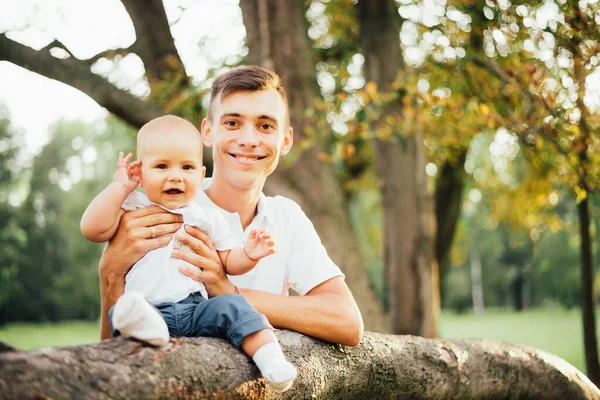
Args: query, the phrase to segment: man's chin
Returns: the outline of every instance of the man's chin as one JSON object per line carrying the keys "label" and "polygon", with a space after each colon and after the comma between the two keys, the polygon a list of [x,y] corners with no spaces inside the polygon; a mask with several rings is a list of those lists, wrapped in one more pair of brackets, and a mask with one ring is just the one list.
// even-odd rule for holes
{"label": "man's chin", "polygon": [[258,177],[256,173],[252,173],[236,172],[238,173],[229,174],[227,180],[231,186],[235,187],[242,190],[250,190],[259,188],[261,190],[264,185],[265,179],[261,176]]}

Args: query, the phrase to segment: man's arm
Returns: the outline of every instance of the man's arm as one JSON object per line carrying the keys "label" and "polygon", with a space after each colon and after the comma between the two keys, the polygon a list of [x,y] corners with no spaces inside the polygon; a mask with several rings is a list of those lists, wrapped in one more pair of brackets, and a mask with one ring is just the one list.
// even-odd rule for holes
{"label": "man's arm", "polygon": [[[126,274],[136,262],[140,260],[148,251],[167,245],[176,231],[181,227],[181,216],[167,212],[158,206],[151,206],[142,209],[124,213],[120,221],[114,236],[110,241],[102,257],[99,267],[101,298],[101,340],[112,338],[107,313],[124,291]],[[154,227],[155,237],[152,239],[152,227]]]}
{"label": "man's arm", "polygon": [[342,277],[335,277],[319,285],[310,291],[304,296],[283,296],[254,290],[242,289],[242,293],[253,305],[260,312],[266,315],[272,325],[277,328],[289,329],[324,340],[350,346],[356,346],[360,343],[364,328],[361,314],[351,293]]}
{"label": "man's arm", "polygon": [[[325,340],[346,345],[355,346],[359,344],[362,336],[363,324],[360,312],[349,289],[341,277],[336,277],[326,281],[315,287],[304,296],[289,296],[277,295],[259,291],[245,289],[241,292],[254,306],[260,312],[264,314],[275,327],[289,329]],[[173,256],[186,261],[198,267],[180,267],[180,271],[191,278],[204,283],[210,297],[235,292],[235,287],[227,278],[218,255],[208,236],[197,228],[185,225],[187,235],[178,236],[178,240],[190,247],[194,253],[175,250]]]}

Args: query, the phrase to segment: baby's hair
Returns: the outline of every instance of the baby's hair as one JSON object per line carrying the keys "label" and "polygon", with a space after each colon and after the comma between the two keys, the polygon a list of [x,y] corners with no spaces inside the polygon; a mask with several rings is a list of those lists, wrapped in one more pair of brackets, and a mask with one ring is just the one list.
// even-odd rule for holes
{"label": "baby's hair", "polygon": [[[151,134],[169,135],[178,132],[182,132],[186,131],[194,134],[201,135],[198,129],[190,122],[180,117],[173,115],[166,115],[154,119],[145,124],[139,131],[137,137],[137,158],[140,159],[142,147],[145,137]],[[202,157],[202,145],[199,152]]]}

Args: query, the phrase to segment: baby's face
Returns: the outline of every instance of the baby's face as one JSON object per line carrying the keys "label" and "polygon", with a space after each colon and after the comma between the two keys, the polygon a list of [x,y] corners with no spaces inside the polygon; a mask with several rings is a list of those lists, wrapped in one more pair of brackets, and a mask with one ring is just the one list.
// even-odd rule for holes
{"label": "baby's face", "polygon": [[145,135],[143,143],[139,143],[140,157],[142,161],[142,178],[141,185],[144,189],[149,200],[170,209],[177,209],[190,203],[196,196],[204,177],[205,169],[202,163],[202,143],[200,135],[196,132],[187,132],[183,131],[164,135],[157,133]]}

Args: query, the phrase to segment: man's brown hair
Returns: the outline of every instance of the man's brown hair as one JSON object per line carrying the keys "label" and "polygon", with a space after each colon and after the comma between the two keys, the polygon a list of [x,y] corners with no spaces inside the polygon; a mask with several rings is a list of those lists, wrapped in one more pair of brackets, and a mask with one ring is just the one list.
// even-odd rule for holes
{"label": "man's brown hair", "polygon": [[221,74],[217,76],[212,85],[209,106],[207,111],[208,119],[212,118],[212,105],[214,100],[220,96],[221,101],[227,97],[237,92],[252,92],[273,89],[280,93],[285,104],[286,110],[286,123],[288,127],[290,123],[289,110],[287,96],[285,90],[281,84],[281,79],[276,73],[258,66],[240,66]]}

